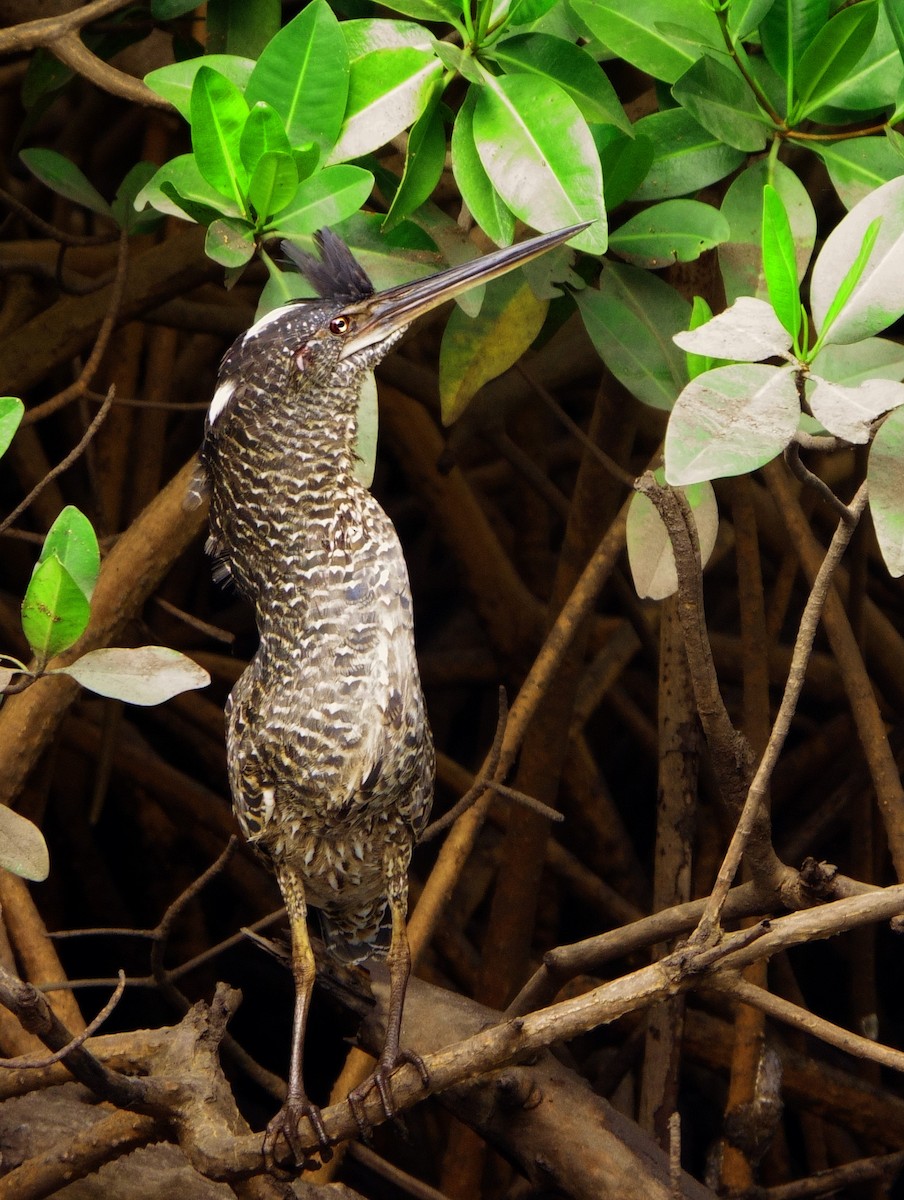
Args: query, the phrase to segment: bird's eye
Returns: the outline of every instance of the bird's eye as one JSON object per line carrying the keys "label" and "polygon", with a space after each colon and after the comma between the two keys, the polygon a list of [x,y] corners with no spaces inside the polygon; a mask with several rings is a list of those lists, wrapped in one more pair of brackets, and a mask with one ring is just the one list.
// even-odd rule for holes
{"label": "bird's eye", "polygon": [[331,320],[329,326],[330,332],[336,335],[344,335],[349,331],[350,323],[348,319],[344,316],[337,316]]}

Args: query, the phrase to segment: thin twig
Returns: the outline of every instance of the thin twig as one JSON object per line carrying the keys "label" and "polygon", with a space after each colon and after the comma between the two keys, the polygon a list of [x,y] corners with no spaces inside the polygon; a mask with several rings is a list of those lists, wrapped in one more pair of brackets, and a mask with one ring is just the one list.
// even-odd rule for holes
{"label": "thin twig", "polygon": [[785,450],[784,455],[785,461],[793,475],[804,484],[814,489],[833,509],[842,520],[851,524],[856,524],[856,519],[852,517],[850,510],[832,490],[827,483],[808,469],[801,460],[799,454],[800,447],[798,441],[792,441]]}
{"label": "thin twig", "polygon": [[522,791],[507,786],[491,779],[487,781],[486,786],[496,793],[537,813],[548,820],[559,823],[564,821],[564,814]]}
{"label": "thin twig", "polygon": [[118,320],[126,285],[128,262],[128,235],[124,229],[120,234],[116,272],[112,286],[109,306],[101,323],[94,346],[77,379],[64,390],[46,401],[26,411],[21,422],[24,427],[50,415],[74,400],[84,396],[100,364]]}
{"label": "thin twig", "polygon": [[79,235],[71,233],[47,222],[11,193],[0,187],[0,203],[13,211],[35,229],[52,240],[64,245],[80,247],[104,245],[117,241],[118,232],[94,235]]}
{"label": "thin twig", "polygon": [[803,613],[792,655],[791,665],[784,692],[768,743],[751,782],[742,811],[705,910],[693,940],[706,940],[718,926],[723,908],[761,806],[764,802],[769,783],[788,734],[805,680],[806,670],[824,604],[836,569],[867,503],[868,491],[865,482],[858,491],[849,509],[853,522],[846,520],[840,522],[817,574]]}
{"label": "thin twig", "polygon": [[42,1070],[65,1058],[74,1050],[81,1046],[98,1031],[113,1011],[123,994],[126,986],[126,973],[120,969],[115,990],[105,1006],[86,1027],[83,1031],[72,1038],[70,1042],[49,1056],[41,1059],[0,1058],[0,1068]]}
{"label": "thin twig", "polygon": [[114,399],[114,388],[111,384],[106,400],[85,431],[79,442],[68,455],[42,478],[6,519],[0,522],[0,536],[19,518],[50,483],[69,468],[83,453],[108,415]]}

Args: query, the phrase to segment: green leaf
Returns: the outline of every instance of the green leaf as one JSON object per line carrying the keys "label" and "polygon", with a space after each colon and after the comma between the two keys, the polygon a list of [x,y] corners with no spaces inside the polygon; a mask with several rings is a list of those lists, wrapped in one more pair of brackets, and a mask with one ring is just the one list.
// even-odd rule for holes
{"label": "green leaf", "polygon": [[240,150],[241,134],[248,116],[248,107],[242,94],[233,83],[209,68],[202,67],[195,77],[191,101],[192,143],[197,166],[203,178],[241,212],[245,211],[244,195],[247,184],[247,172],[241,159]]}
{"label": "green leaf", "polygon": [[241,54],[253,59],[260,55],[268,43],[278,33],[281,22],[281,4],[279,0],[208,0],[207,11],[207,50],[212,53],[226,53]]}
{"label": "green leaf", "polygon": [[195,0],[151,0],[151,14],[155,20],[162,21],[170,20],[188,13],[198,6]]}
{"label": "green leaf", "polygon": [[575,102],[587,122],[613,125],[632,136],[632,128],[613,87],[603,70],[586,51],[562,38],[540,33],[526,33],[509,37],[494,46],[489,54],[510,74],[521,73],[534,74],[558,84]]}
{"label": "green leaf", "polygon": [[867,477],[871,514],[880,550],[891,575],[897,578],[904,573],[904,409],[899,408],[884,421],[874,438],[869,454]]}
{"label": "green leaf", "polygon": [[[875,33],[869,47],[857,64],[853,64],[827,100],[833,109],[815,113],[813,118],[821,121],[843,118],[839,123],[850,123],[853,112],[875,112],[895,103],[896,95],[904,77],[904,67],[889,19],[893,5],[887,4],[879,7],[879,17]],[[900,0],[895,0],[900,14]]]}
{"label": "green leaf", "polygon": [[408,47],[398,47],[371,51],[352,62],[345,116],[338,139],[327,161],[333,163],[359,157],[381,147],[415,122],[424,109],[442,73],[442,65],[434,53]]}
{"label": "green leaf", "polygon": [[718,253],[727,299],[730,304],[740,296],[747,295],[765,299],[768,295],[762,255],[763,188],[769,182],[779,194],[789,219],[794,245],[798,284],[805,274],[816,237],[816,216],[807,191],[796,175],[781,163],[761,159],[747,167],[732,183],[725,195],[721,211],[728,220],[731,232],[730,239],[719,246]]}
{"label": "green leaf", "polygon": [[231,81],[240,90],[245,90],[255,65],[253,59],[224,54],[212,54],[189,59],[159,68],[148,73],[144,79],[145,84],[154,92],[171,103],[186,121],[191,121],[191,93],[197,72],[203,67],[210,68]]}
{"label": "green leaf", "polygon": [[646,176],[652,163],[654,154],[653,145],[649,138],[643,135],[629,137],[610,127],[600,130],[598,126],[595,132],[595,139],[600,155],[605,185],[605,199],[610,213],[631,196]]}
{"label": "green leaf", "polygon": [[0,867],[28,880],[38,882],[45,880],[49,874],[49,855],[46,843],[39,829],[31,822],[4,804],[0,808]]}
{"label": "green leaf", "polygon": [[183,218],[187,215],[193,220],[205,225],[218,216],[239,216],[240,211],[237,205],[231,203],[202,177],[193,153],[177,157],[162,165],[150,181],[139,191],[134,202],[137,209],[149,204],[158,211]]}
{"label": "green leaf", "polygon": [[324,226],[334,226],[358,211],[370,195],[374,182],[371,172],[353,165],[339,165],[326,168],[300,183],[290,201],[270,222],[268,230],[290,238],[311,233]]}
{"label": "green leaf", "polygon": [[868,378],[879,378],[897,381],[904,379],[904,347],[892,340],[879,337],[874,337],[846,345],[829,345],[820,350],[810,363],[810,370],[824,379],[854,387]]}
{"label": "green leaf", "polygon": [[19,398],[3,395],[0,399],[0,457],[4,454],[8,448],[24,414],[24,406]]}
{"label": "green leaf", "polygon": [[348,54],[340,25],[325,0],[313,0],[272,39],[261,54],[248,83],[245,96],[251,106],[259,100],[266,100],[281,117],[293,148],[311,142],[319,146],[324,159],[335,144],[345,110],[349,84]]}
{"label": "green leaf", "polygon": [[241,134],[239,146],[241,159],[249,175],[253,173],[258,163],[264,154],[271,153],[292,154],[292,149],[282,119],[271,105],[263,101],[257,101],[251,109],[249,113]]}
{"label": "green leaf", "polygon": [[849,7],[843,8],[817,33],[801,57],[796,70],[796,102],[789,119],[793,124],[801,120],[831,97],[832,93],[847,77],[851,69],[865,53],[875,32],[878,15],[878,0],[866,0]]}
{"label": "green leaf", "polygon": [[376,50],[400,48],[412,48],[427,52],[436,52],[438,42],[423,26],[413,22],[374,18],[363,18],[343,22],[341,27],[350,61],[355,61]]}
{"label": "green leaf", "polygon": [[665,472],[667,481],[675,486],[749,473],[770,461],[785,449],[797,430],[800,407],[794,375],[791,370],[757,363],[742,363],[713,369],[692,380],[678,398],[670,417],[665,440]]}
{"label": "green leaf", "polygon": [[683,25],[704,45],[718,46],[723,44],[717,20],[710,5],[703,0],[633,0],[629,5],[622,0],[571,0],[572,7],[591,32],[616,55],[656,78],[673,84],[699,56],[692,45],[678,41],[660,29],[661,22],[674,22]]}
{"label": "green leaf", "polygon": [[52,673],[67,675],[97,694],[137,705],[147,706],[160,704],[181,693],[207,686],[211,682],[207,671],[178,651],[163,646],[145,646],[137,648],[108,648],[91,651],[65,667],[56,669]]}
{"label": "green leaf", "polygon": [[82,591],[87,599],[91,599],[100,569],[100,556],[96,534],[88,518],[73,506],[66,506],[53,523],[45,538],[38,562],[42,563],[52,556],[56,557]]}
{"label": "green leaf", "polygon": [[73,645],[86,629],[90,618],[90,604],[83,591],[54,554],[37,566],[26,591],[21,610],[22,627],[29,645],[38,659],[43,662]]}
{"label": "green leaf", "polygon": [[511,0],[509,15],[509,25],[521,25],[535,22],[544,16],[556,6],[559,0]]}
{"label": "green leaf", "polygon": [[473,120],[474,139],[481,161],[492,184],[512,213],[543,233],[588,220],[595,223],[572,240],[570,244],[591,253],[604,253],[607,242],[607,227],[600,162],[590,131],[574,102],[551,81],[523,75],[496,78],[489,76],[477,99]]}
{"label": "green leaf", "polygon": [[[638,597],[656,600],[664,599],[678,591],[678,582],[673,550],[667,530],[652,501],[640,492],[635,492],[631,498],[627,517],[626,540],[629,564]],[[697,531],[702,565],[706,565],[714,549],[718,530],[718,510],[714,491],[710,483],[706,482],[678,489],[688,502]],[[661,469],[654,472],[658,482],[664,483],[664,474]]]}
{"label": "green leaf", "polygon": [[766,59],[776,72],[788,85],[788,109],[790,110],[792,97],[790,93],[793,85],[796,63],[817,34],[828,22],[829,0],[775,0],[759,25],[760,39]]}
{"label": "green leaf", "polygon": [[253,256],[255,250],[254,229],[249,223],[239,218],[224,218],[213,221],[208,228],[205,240],[205,252],[208,257],[227,268],[243,267]]}
{"label": "green leaf", "polygon": [[702,126],[722,142],[739,150],[753,152],[764,149],[771,123],[762,111],[753,93],[737,67],[731,60],[723,61],[705,53],[672,87],[672,95]]}
{"label": "green leaf", "polygon": [[366,371],[362,374],[356,418],[356,437],[354,475],[358,482],[367,488],[371,486],[375,474],[379,416],[378,395],[376,381],[373,371]]}
{"label": "green leaf", "polygon": [[688,326],[690,306],[676,291],[658,277],[638,268],[607,262],[598,289],[587,288],[575,293],[575,299],[591,340],[608,368],[624,386],[646,405],[669,411],[688,378],[685,354],[673,343],[672,336]]}
{"label": "green leaf", "polygon": [[146,232],[160,219],[156,214],[140,215],[135,206],[137,196],[156,174],[157,169],[154,164],[142,161],[135,164],[126,175],[117,191],[112,204],[112,213],[120,228],[132,233]]}
{"label": "green leaf", "polygon": [[494,187],[482,164],[473,136],[473,116],[478,90],[471,87],[455,119],[451,141],[451,149],[453,174],[463,200],[480,227],[497,246],[510,246],[514,236],[515,218]]}
{"label": "green leaf", "polygon": [[458,0],[394,0],[388,7],[395,11],[416,18],[417,20],[446,23],[452,23],[461,20],[461,6]]}
{"label": "green leaf", "polygon": [[713,248],[730,237],[729,224],[719,211],[708,205],[692,200],[671,200],[645,209],[631,218],[609,237],[609,249],[636,265],[656,270],[675,262],[687,262],[695,260],[705,251]]}
{"label": "green leaf", "polygon": [[456,307],[451,314],[444,332],[440,353],[439,378],[442,420],[449,425],[460,416],[476,393],[483,385],[501,374],[519,360],[540,332],[548,309],[549,300],[538,300],[520,270],[485,284],[485,297],[479,315],[473,320]]}
{"label": "green leaf", "polygon": [[790,224],[782,199],[772,185],[766,184],[763,193],[762,249],[764,270],[769,298],[778,319],[793,338],[797,338],[801,325],[801,312],[795,247]]}
{"label": "green leaf", "polygon": [[[691,313],[688,328],[691,332],[713,319],[713,312],[705,299],[696,295],[693,300]],[[718,361],[707,355],[699,355],[690,351],[686,351],[687,364],[689,378],[693,379],[704,372],[718,365]]]}
{"label": "green leaf", "polygon": [[440,106],[442,91],[442,81],[438,80],[430,100],[409,134],[403,175],[384,221],[384,229],[390,229],[417,209],[428,199],[441,178],[445,163],[446,147],[445,129]]}
{"label": "green leaf", "polygon": [[38,148],[20,150],[19,157],[32,174],[53,191],[101,216],[110,217],[112,213],[109,205],[75,164],[54,150]]}
{"label": "green leaf", "polygon": [[897,0],[883,0],[883,12],[889,24],[900,57],[904,61],[904,14]]}
{"label": "green leaf", "polygon": [[279,213],[293,198],[298,186],[298,174],[292,154],[269,150],[260,157],[248,184],[248,198],[259,221],[266,221],[272,214]]}
{"label": "green leaf", "polygon": [[649,172],[631,198],[637,200],[659,200],[695,192],[733,172],[745,159],[744,153],[725,144],[704,128],[680,107],[644,117],[635,124],[635,133],[649,137],[653,144],[654,156]]}
{"label": "green leaf", "polygon": [[886,137],[859,137],[833,143],[812,143],[811,147],[824,162],[833,185],[846,208],[851,209],[879,186],[904,173],[904,161]]}
{"label": "green leaf", "polygon": [[[848,213],[828,237],[814,265],[811,282],[811,310],[821,338],[837,344],[858,341],[881,331],[904,313],[904,177],[899,177],[875,190]],[[881,221],[872,251],[864,260],[864,250],[870,231],[877,220]]]}
{"label": "green leaf", "polygon": [[701,355],[740,362],[753,362],[776,356],[785,356],[790,351],[792,342],[790,334],[781,324],[772,307],[765,301],[749,297],[739,297],[732,306],[697,328],[676,334],[674,340],[682,349]]}
{"label": "green leaf", "polygon": [[759,26],[772,6],[775,0],[731,0],[728,12],[728,23],[729,29],[735,42],[746,40]]}

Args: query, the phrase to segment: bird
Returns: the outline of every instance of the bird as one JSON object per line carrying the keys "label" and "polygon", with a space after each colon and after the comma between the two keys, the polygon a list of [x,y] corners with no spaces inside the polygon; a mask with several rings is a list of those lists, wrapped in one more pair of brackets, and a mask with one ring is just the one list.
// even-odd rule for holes
{"label": "bird", "polygon": [[283,241],[283,249],[319,295],[316,299],[293,301],[267,313],[233,343],[222,361],[205,423],[199,485],[209,494],[210,534],[207,544],[218,582],[229,578],[254,607],[259,645],[227,701],[227,765],[234,810],[245,837],[273,865],[289,923],[295,1002],[287,1098],[266,1129],[262,1152],[271,1169],[288,1150],[297,1166],[309,1165],[300,1126],[307,1116],[324,1159],[332,1152],[321,1113],[306,1093],[302,1061],[306,1025],[316,971],[308,926],[308,907],[318,910],[327,950],[347,964],[386,958],[390,982],[385,1042],[373,1074],[348,1096],[354,1113],[375,1088],[388,1118],[394,1114],[390,1078],[401,1062],[412,1062],[427,1080],[420,1058],[400,1046],[401,1020],[410,964],[406,927],[409,862],[432,804],[436,757],[415,655],[411,592],[405,558],[395,529],[375,497],[355,476],[356,410],[364,376],[392,349],[414,319],[467,289],[496,277],[577,235],[585,224],[535,237],[416,281],[378,292],[345,243],[328,228],[313,235],[319,258]]}

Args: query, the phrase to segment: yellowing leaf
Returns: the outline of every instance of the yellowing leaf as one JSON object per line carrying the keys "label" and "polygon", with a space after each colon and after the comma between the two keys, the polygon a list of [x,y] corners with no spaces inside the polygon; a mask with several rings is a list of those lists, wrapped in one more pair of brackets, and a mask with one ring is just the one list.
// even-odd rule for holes
{"label": "yellowing leaf", "polygon": [[478,390],[486,383],[500,375],[514,364],[529,347],[539,333],[546,316],[548,300],[538,300],[521,272],[516,272],[486,285],[486,295],[479,315],[471,320],[457,307],[450,317],[442,340],[439,374],[442,417],[445,424],[450,424],[460,416]]}

